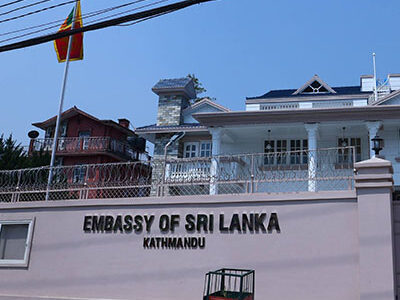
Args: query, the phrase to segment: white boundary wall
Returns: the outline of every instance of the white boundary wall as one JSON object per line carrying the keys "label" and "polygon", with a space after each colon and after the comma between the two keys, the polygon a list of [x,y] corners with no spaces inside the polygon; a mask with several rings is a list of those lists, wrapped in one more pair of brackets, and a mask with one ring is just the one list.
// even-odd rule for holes
{"label": "white boundary wall", "polygon": [[[0,299],[141,299],[202,299],[205,273],[222,268],[242,268],[255,270],[255,299],[394,299],[394,281],[391,227],[391,209],[386,208],[387,203],[391,207],[391,184],[390,163],[379,159],[373,159],[358,165],[359,173],[356,177],[356,191],[321,192],[315,193],[231,195],[125,199],[121,200],[65,201],[5,204],[0,204],[0,220],[36,219],[28,268],[0,268]],[[83,226],[85,216],[102,215],[127,215],[154,215],[155,219],[150,233],[84,233]],[[158,227],[158,218],[163,215],[180,215],[180,223],[174,233],[168,232],[165,236],[200,236],[206,239],[205,249],[143,249],[143,237],[163,236]],[[270,233],[220,233],[218,226],[218,216],[224,213],[226,225],[234,213],[266,213],[268,217],[275,212],[279,218],[280,232],[274,230]],[[188,233],[185,229],[185,214],[214,214],[216,220],[213,233]]]}

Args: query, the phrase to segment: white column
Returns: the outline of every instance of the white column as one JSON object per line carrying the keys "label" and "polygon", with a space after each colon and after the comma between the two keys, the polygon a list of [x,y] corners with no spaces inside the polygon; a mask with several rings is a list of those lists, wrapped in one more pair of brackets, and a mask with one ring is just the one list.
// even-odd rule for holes
{"label": "white column", "polygon": [[221,142],[222,132],[221,128],[216,128],[211,130],[212,138],[212,156],[210,170],[211,179],[210,180],[210,195],[214,195],[218,194],[218,187],[216,182],[218,179],[218,160],[217,155],[221,154],[220,153]]}
{"label": "white column", "polygon": [[305,128],[307,132],[308,136],[308,191],[312,191],[312,192],[316,191],[316,187],[317,183],[315,177],[316,179],[317,165],[317,144],[318,124],[316,123],[308,123],[310,124],[305,124]]}
{"label": "white column", "polygon": [[380,127],[381,127],[382,123],[381,121],[372,121],[370,122],[366,122],[367,130],[368,128],[369,138],[369,154],[370,158],[376,157],[375,156],[375,151],[371,148],[373,148],[373,142],[370,140],[373,138],[377,135],[378,132]]}

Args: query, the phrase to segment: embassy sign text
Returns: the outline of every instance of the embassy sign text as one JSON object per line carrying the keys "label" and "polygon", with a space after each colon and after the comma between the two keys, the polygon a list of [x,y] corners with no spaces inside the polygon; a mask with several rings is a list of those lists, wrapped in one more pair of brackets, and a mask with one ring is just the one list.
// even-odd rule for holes
{"label": "embassy sign text", "polygon": [[177,236],[169,236],[169,234],[174,234],[178,228],[183,227],[187,234],[212,234],[216,231],[223,233],[260,233],[264,234],[276,232],[280,233],[280,227],[277,213],[268,214],[264,212],[259,213],[235,213],[227,217],[222,213],[218,215],[210,214],[187,214],[183,217],[179,214],[163,214],[158,217],[154,215],[135,215],[131,214],[109,215],[85,215],[83,225],[83,231],[87,233],[122,233],[151,234],[156,230],[160,232],[163,236],[151,236],[143,238],[143,247],[146,249],[189,249],[204,248],[206,243],[205,236],[187,236],[183,237]]}

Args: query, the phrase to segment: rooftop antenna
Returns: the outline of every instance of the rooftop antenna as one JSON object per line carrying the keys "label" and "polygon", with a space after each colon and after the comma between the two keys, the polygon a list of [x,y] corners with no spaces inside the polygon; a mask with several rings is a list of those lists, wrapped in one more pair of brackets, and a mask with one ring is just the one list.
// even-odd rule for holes
{"label": "rooftop antenna", "polygon": [[375,52],[372,54],[373,58],[373,64],[374,80],[374,93],[375,101],[379,100],[378,99],[377,85],[376,68],[376,56]]}

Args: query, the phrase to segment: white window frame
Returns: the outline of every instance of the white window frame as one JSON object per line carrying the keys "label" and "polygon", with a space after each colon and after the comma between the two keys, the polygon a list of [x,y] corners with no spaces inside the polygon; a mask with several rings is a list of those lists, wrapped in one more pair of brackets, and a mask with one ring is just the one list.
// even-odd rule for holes
{"label": "white window frame", "polygon": [[[277,139],[272,139],[264,140],[264,165],[274,166],[279,165],[289,166],[300,165],[307,165],[308,149],[308,140],[304,138],[299,138],[281,139]],[[291,146],[292,141],[297,141],[298,139],[300,142],[300,147],[298,152],[292,151]],[[272,143],[272,148],[267,152],[265,146],[268,141],[271,145]],[[298,158],[300,163],[296,163],[296,158],[297,157],[293,157],[294,153],[298,153]],[[294,158],[295,162],[292,164],[292,158]],[[307,141],[306,143],[303,141]]]}
{"label": "white window frame", "polygon": [[67,129],[68,123],[69,122],[65,121],[61,123],[60,132],[60,137],[66,137],[67,135]]}
{"label": "white window frame", "polygon": [[[199,145],[198,156],[201,157],[211,157],[212,155],[212,141],[210,140],[202,140],[204,141],[200,141]],[[201,150],[202,145],[206,145],[209,144],[210,146],[210,150],[209,148],[210,155],[206,156],[201,156],[202,148]],[[209,150],[204,150],[202,151],[206,152]]]}
{"label": "white window frame", "polygon": [[23,225],[28,224],[28,229],[27,236],[25,244],[25,249],[24,258],[22,259],[0,259],[0,268],[3,267],[28,267],[30,254],[32,243],[33,232],[35,220],[35,218],[31,218],[33,219],[15,220],[0,220],[0,234],[2,226],[7,225]]}
{"label": "white window frame", "polygon": [[74,166],[73,171],[73,183],[84,183],[86,180],[88,170],[88,166],[83,164],[78,164]]}
{"label": "white window frame", "polygon": [[[199,150],[200,146],[199,142],[185,142],[184,145],[183,157],[185,158],[189,158],[198,157],[199,155]],[[192,145],[196,146],[195,155],[196,156],[192,156],[186,157],[187,149],[186,151],[187,146],[194,146]],[[193,151],[191,150],[188,152],[192,153]]]}
{"label": "white window frame", "polygon": [[[338,143],[337,147],[341,148],[340,141],[345,140],[347,144],[345,150],[340,150],[339,148],[338,162],[341,163],[353,163],[352,158],[349,147],[354,147],[355,149],[355,158],[354,156],[355,162],[358,162],[362,160],[363,151],[362,144],[362,138],[359,136],[346,136],[344,137],[338,137],[337,139]],[[352,139],[354,141],[359,140],[359,145],[352,143]]]}

